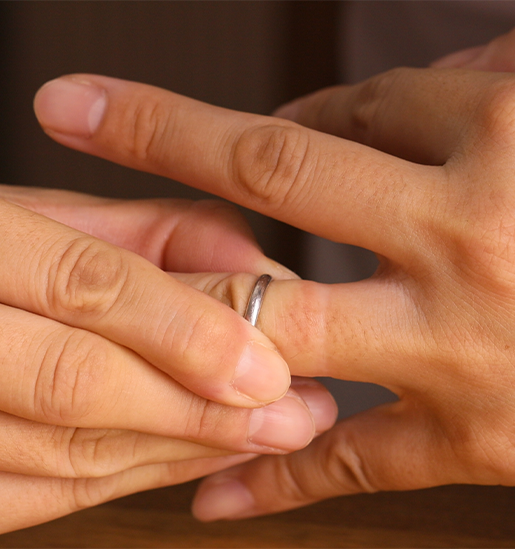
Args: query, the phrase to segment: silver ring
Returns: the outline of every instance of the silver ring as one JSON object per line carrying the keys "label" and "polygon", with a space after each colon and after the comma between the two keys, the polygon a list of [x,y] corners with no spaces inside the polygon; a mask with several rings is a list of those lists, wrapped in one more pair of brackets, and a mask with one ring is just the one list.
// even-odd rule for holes
{"label": "silver ring", "polygon": [[272,280],[271,276],[267,274],[263,274],[257,280],[249,299],[244,316],[245,320],[251,323],[252,326],[256,326],[265,293],[268,286]]}

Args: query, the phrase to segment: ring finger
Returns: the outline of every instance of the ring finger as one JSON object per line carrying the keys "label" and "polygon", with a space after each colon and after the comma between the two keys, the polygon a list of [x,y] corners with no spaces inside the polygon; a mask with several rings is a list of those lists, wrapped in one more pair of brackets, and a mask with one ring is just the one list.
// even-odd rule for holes
{"label": "ring finger", "polygon": [[[398,392],[397,387],[409,385],[411,372],[405,369],[406,359],[419,360],[419,351],[424,342],[417,326],[416,311],[404,286],[378,276],[358,283],[325,285],[303,280],[273,280],[266,291],[256,326],[275,342],[295,376],[331,376],[349,380],[376,383]],[[256,281],[256,276],[249,274],[199,273],[195,274],[173,273],[174,277],[218,299],[243,314],[248,298]],[[407,338],[411,342],[410,350],[403,343]]]}

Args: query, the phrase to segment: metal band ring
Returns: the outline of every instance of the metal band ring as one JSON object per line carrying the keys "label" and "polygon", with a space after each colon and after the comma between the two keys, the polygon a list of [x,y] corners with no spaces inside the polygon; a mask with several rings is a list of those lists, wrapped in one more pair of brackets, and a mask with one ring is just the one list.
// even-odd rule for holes
{"label": "metal band ring", "polygon": [[265,293],[268,286],[272,280],[271,276],[267,274],[263,274],[257,280],[249,299],[245,312],[244,317],[252,326],[256,326]]}

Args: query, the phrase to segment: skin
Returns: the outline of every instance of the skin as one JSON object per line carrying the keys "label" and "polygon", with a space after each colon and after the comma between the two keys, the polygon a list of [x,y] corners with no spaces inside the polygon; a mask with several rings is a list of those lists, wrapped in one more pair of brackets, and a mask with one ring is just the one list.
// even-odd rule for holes
{"label": "skin", "polygon": [[[150,86],[90,75],[75,75],[46,85],[35,100],[36,112],[45,130],[60,143],[132,167],[178,179],[327,238],[364,247],[377,253],[382,263],[374,278],[357,283],[327,286],[299,280],[278,280],[270,286],[260,319],[260,328],[277,346],[295,375],[322,375],[381,384],[398,394],[399,401],[366,411],[338,424],[303,450],[286,456],[263,457],[212,476],[203,483],[193,506],[199,519],[238,518],[280,511],[338,495],[367,491],[416,489],[448,483],[515,484],[515,274],[513,169],[515,160],[515,79],[512,75],[436,68],[424,70],[396,69],[358,85],[324,90],[287,107],[277,113],[291,121],[233,112],[207,105]],[[180,275],[180,279],[221,299],[246,276]]]}
{"label": "skin", "polygon": [[[266,269],[279,278],[292,275],[262,255],[246,223],[233,208],[216,202],[160,201],[115,201],[72,193],[0,186],[2,269],[0,299],[0,366],[3,386],[0,390],[0,532],[23,528],[130,493],[186,481],[255,457],[258,453],[280,453],[300,448],[335,422],[336,408],[332,397],[316,382],[294,379],[284,398],[281,394],[290,377],[280,374],[270,392],[280,398],[271,404],[242,397],[229,382],[231,362],[250,339],[276,357],[275,346],[231,308],[166,274],[164,270],[235,269],[247,271],[247,287]],[[219,364],[197,354],[204,346],[219,354]],[[205,378],[213,367],[220,369],[211,389]],[[213,397],[209,400],[187,389],[187,385]],[[221,335],[224,329],[231,329],[231,341]],[[223,400],[241,405],[237,408],[222,404]],[[205,314],[199,323],[197,307]],[[188,345],[199,348],[191,355]],[[195,330],[183,331],[194,322]]]}

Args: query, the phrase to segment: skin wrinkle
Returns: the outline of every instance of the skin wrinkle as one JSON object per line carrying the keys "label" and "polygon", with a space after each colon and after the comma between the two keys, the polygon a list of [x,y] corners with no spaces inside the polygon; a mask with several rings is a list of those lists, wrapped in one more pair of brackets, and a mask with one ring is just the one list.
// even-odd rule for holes
{"label": "skin wrinkle", "polygon": [[[83,452],[79,451],[75,451],[78,446],[82,447],[83,445],[76,440],[80,437],[80,432],[78,428],[72,428],[70,435],[66,444],[68,450],[66,453],[68,466],[72,473],[71,477],[79,478],[85,476],[84,471],[80,464],[82,459],[85,461],[83,457]],[[92,462],[97,466],[97,459],[96,459]],[[64,477],[71,476],[61,474],[60,476]],[[94,452],[94,457],[96,458],[96,452]]]}
{"label": "skin wrinkle", "polygon": [[334,486],[341,486],[346,494],[353,494],[362,492],[369,493],[373,493],[378,490],[373,485],[366,471],[366,462],[362,459],[357,451],[354,451],[355,444],[352,440],[352,436],[349,438],[348,434],[344,435],[342,440],[340,440],[335,452],[330,448],[326,448],[326,452],[328,465],[326,467],[327,473],[327,481]]}
{"label": "skin wrinkle", "polygon": [[126,111],[125,121],[131,124],[132,131],[122,134],[130,139],[127,144],[127,149],[130,155],[143,162],[150,161],[159,159],[155,153],[154,148],[157,141],[156,135],[163,136],[163,116],[168,116],[168,113],[160,108],[159,104],[150,96],[148,96],[148,101],[141,101],[139,97],[129,103],[131,111]]}
{"label": "skin wrinkle", "polygon": [[[206,322],[209,326],[209,318],[203,311],[187,325],[177,322],[176,318],[180,319],[183,315],[183,308],[188,309],[191,305],[184,302],[175,311],[172,322],[169,323],[164,335],[163,340],[167,345],[175,350],[177,355],[183,363],[187,364],[191,362],[195,362],[192,355],[204,354],[207,349],[199,349],[199,342],[198,333],[204,334],[204,329]],[[208,374],[209,372],[200,368],[198,372],[201,377]],[[209,332],[206,335],[206,340],[210,341]]]}
{"label": "skin wrinkle", "polygon": [[44,414],[44,404],[42,400],[42,396],[44,393],[44,388],[46,384],[43,378],[44,378],[43,372],[44,366],[50,360],[51,350],[51,345],[47,345],[49,346],[45,346],[44,353],[42,357],[41,363],[38,369],[37,374],[34,380],[33,390],[33,416],[28,415],[27,419],[31,419],[37,416],[42,410]]}
{"label": "skin wrinkle", "polygon": [[[49,410],[42,410],[45,417],[49,418],[51,424],[58,418],[63,423],[72,426],[77,422],[82,422],[91,415],[95,416],[100,411],[95,404],[96,399],[92,396],[96,391],[96,387],[102,387],[109,376],[110,364],[109,353],[105,347],[98,342],[94,347],[88,341],[88,336],[86,332],[72,331],[64,340],[60,349],[51,356],[52,365],[47,366],[52,372],[51,376],[45,375],[51,388],[51,401],[44,406]],[[42,372],[46,365],[42,364]],[[49,391],[46,386],[44,392]]]}
{"label": "skin wrinkle", "polygon": [[97,243],[90,237],[77,237],[70,244],[60,251],[51,277],[49,281],[48,301],[52,310],[61,310],[70,315],[85,314],[96,317],[103,317],[109,314],[113,306],[121,295],[129,277],[129,269],[116,249],[111,249],[107,252],[99,247]]}
{"label": "skin wrinkle", "polygon": [[[301,160],[297,161],[298,167],[297,173],[291,179],[291,184],[287,186],[287,190],[284,196],[283,202],[287,204],[290,211],[294,216],[305,217],[304,213],[310,206],[312,202],[318,196],[321,189],[317,190],[311,181],[317,181],[319,178],[313,175],[323,173],[318,168],[321,160],[320,151],[312,147],[309,135],[300,130],[301,136],[306,135],[305,141],[302,145],[302,152],[296,154]],[[284,179],[279,172],[279,178],[282,186]],[[271,181],[276,174],[271,175]],[[279,203],[279,209],[281,209],[281,203]]]}
{"label": "skin wrinkle", "polygon": [[[232,163],[234,167],[235,180],[240,188],[252,199],[256,199],[266,207],[270,207],[279,212],[285,204],[295,212],[295,201],[291,201],[291,196],[298,196],[297,188],[304,189],[310,186],[303,183],[303,178],[298,182],[306,162],[309,148],[309,139],[307,134],[299,127],[287,123],[283,125],[264,125],[251,128],[243,132],[232,148]],[[255,158],[254,165],[249,169],[246,164],[249,158]]]}
{"label": "skin wrinkle", "polygon": [[[150,231],[144,231],[148,235],[146,240],[153,243],[156,250],[160,251],[159,255],[155,255],[160,258],[152,263],[166,271],[171,270],[166,259],[171,256],[170,250],[174,250],[175,240],[175,236],[179,230],[179,225],[183,222],[183,218],[181,214],[172,216],[157,215],[155,221],[151,221],[151,227]],[[162,213],[165,214],[164,208]]]}
{"label": "skin wrinkle", "polygon": [[[279,327],[280,333],[284,333],[283,341],[289,341],[287,346],[288,352],[280,346],[280,350],[288,363],[293,359],[289,352],[291,348],[297,353],[299,349],[308,349],[311,341],[320,341],[321,344],[317,346],[317,367],[320,371],[320,375],[324,375],[327,361],[326,350],[327,335],[325,329],[332,329],[332,323],[325,318],[326,313],[321,317],[318,311],[323,310],[318,306],[322,303],[329,303],[329,295],[323,286],[312,283],[304,285],[303,295],[294,308],[288,309],[282,309],[282,316],[284,320]],[[271,334],[272,340],[276,339],[275,334]],[[306,293],[313,296],[307,298]],[[264,324],[268,327],[268,321]]]}
{"label": "skin wrinkle", "polygon": [[[462,417],[455,416],[451,424],[454,428],[451,432],[447,431],[447,439],[452,442],[450,448],[451,452],[455,455],[462,471],[462,475],[470,482],[474,479],[474,470],[480,462],[481,466],[481,476],[474,483],[488,484],[495,483],[495,478],[501,478],[505,475],[499,474],[502,466],[502,460],[496,460],[495,453],[488,449],[488,444],[485,444],[486,439],[491,440],[491,434],[487,428],[485,431],[484,424],[488,424],[487,418],[477,425],[471,425]],[[506,460],[507,456],[513,453],[513,446],[508,454],[504,454],[503,458]]]}
{"label": "skin wrinkle", "polygon": [[[392,489],[419,488],[445,481],[475,480],[472,468],[460,473],[460,467],[476,460],[475,478],[480,481],[493,473],[478,445],[488,430],[483,421],[498,414],[503,401],[509,401],[513,384],[500,379],[500,399],[491,398],[497,369],[509,376],[513,325],[498,305],[510,282],[492,256],[512,253],[502,238],[510,237],[510,217],[496,227],[497,208],[508,207],[512,159],[505,144],[513,141],[511,123],[503,127],[499,115],[513,98],[495,98],[502,91],[511,95],[515,92],[494,82],[508,78],[472,73],[402,69],[368,86],[383,86],[370,132],[376,150],[305,130],[318,165],[314,172],[306,163],[300,173],[287,153],[283,172],[275,161],[275,176],[298,176],[298,188],[267,189],[270,205],[239,188],[236,181],[224,179],[234,166],[220,166],[228,156],[213,160],[212,133],[237,141],[243,127],[255,132],[257,126],[270,124],[270,119],[232,114],[195,103],[167,93],[143,89],[169,107],[185,105],[171,136],[163,136],[171,156],[159,159],[158,171],[185,176],[185,182],[216,192],[221,185],[224,195],[303,227],[337,240],[365,245],[388,259],[380,275],[367,282],[353,285],[324,287],[302,282],[273,283],[261,317],[266,330],[273,328],[283,350],[294,355],[290,368],[318,372],[318,357],[321,352],[321,371],[339,377],[394,385],[404,401],[353,417],[344,425],[352,435],[345,440],[354,447],[339,449],[336,438],[319,438],[305,451],[281,458],[281,468],[305,457],[304,481],[310,483],[323,451],[321,440],[348,454],[340,470],[343,483]],[[478,143],[483,152],[474,158],[465,155],[444,168],[421,166],[384,154],[381,149],[430,163],[452,157],[452,148]],[[257,502],[273,500],[274,508],[284,508],[273,474],[264,464],[254,488]],[[493,136],[480,141],[475,127],[467,127],[478,91],[492,90],[493,110],[485,103],[475,114]],[[94,77],[121,97],[141,93],[140,86]],[[112,158],[127,158],[127,151],[106,150],[102,136],[83,149]],[[319,500],[338,489],[321,482],[313,487]],[[263,134],[250,153],[272,147]],[[250,164],[250,185],[260,176],[259,167]],[[439,430],[426,428],[440,420],[442,439],[430,440]],[[215,292],[235,288],[232,282],[223,285],[221,276]],[[206,426],[220,430],[219,415]],[[458,423],[466,414],[473,415],[468,426]],[[130,166],[142,167],[142,160],[128,158]],[[295,219],[288,219],[289,202],[293,203]],[[337,179],[332,194],[328,186],[330,177]],[[206,332],[209,336],[218,335],[211,323]],[[276,202],[283,200],[283,212],[278,212]],[[306,208],[303,197],[315,197]],[[196,155],[184,154],[191,145]],[[465,231],[471,228],[475,231],[466,239]],[[280,317],[267,322],[270,313]],[[476,294],[489,287],[483,298]],[[504,429],[500,419],[494,427]],[[492,239],[481,243],[486,233]],[[278,305],[270,303],[279,294]],[[341,110],[351,111],[349,102]],[[484,313],[492,316],[482,322]],[[310,320],[305,326],[302,314]],[[316,470],[321,479],[325,471]]]}
{"label": "skin wrinkle", "polygon": [[[119,301],[131,296],[130,306],[122,316],[122,308],[128,305],[120,302],[110,310],[109,317],[99,322],[91,322],[89,329],[96,329],[103,335],[103,341],[111,340],[120,334],[109,334],[104,332],[105,325],[122,318],[124,326],[132,329],[131,339],[121,340],[126,347],[112,345],[109,363],[106,367],[96,364],[99,375],[106,374],[106,368],[113,368],[117,370],[100,389],[105,389],[109,394],[108,404],[113,406],[113,410],[105,410],[105,406],[97,407],[101,417],[92,419],[92,428],[97,424],[97,420],[105,424],[153,432],[155,430],[168,435],[183,436],[183,408],[180,401],[187,402],[187,391],[171,380],[164,373],[160,375],[151,365],[139,357],[145,355],[149,358],[144,349],[127,351],[133,347],[136,340],[144,335],[145,329],[150,333],[156,332],[156,327],[163,326],[160,317],[150,318],[148,322],[142,322],[136,323],[137,317],[135,308],[139,310],[143,319],[151,304],[145,304],[143,286],[137,284],[137,276],[145,281],[148,274],[148,284],[155,287],[154,294],[148,302],[157,301],[157,311],[167,312],[169,302],[173,301],[172,296],[179,293],[170,290],[175,284],[168,280],[166,275],[139,260],[134,262],[134,269],[130,282],[133,286],[127,286],[128,293],[119,296]],[[9,506],[16,506],[17,518],[11,517],[11,521],[5,524],[6,513],[0,513],[2,517],[2,530],[25,526],[58,517],[71,511],[70,501],[60,495],[57,485],[66,486],[68,491],[74,483],[39,477],[29,478],[33,474],[38,475],[44,471],[59,475],[64,473],[63,469],[65,446],[58,450],[55,445],[57,441],[52,441],[52,448],[46,447],[42,448],[35,437],[43,437],[45,425],[37,425],[34,421],[35,435],[29,442],[42,450],[47,461],[43,463],[43,453],[40,464],[31,463],[30,457],[36,457],[36,451],[29,456],[27,450],[31,445],[23,445],[23,433],[18,433],[28,461],[24,464],[21,458],[15,462],[20,471],[19,480],[9,487],[5,474],[0,473],[4,496],[9,502]],[[215,467],[217,461],[209,459],[201,462],[189,459],[184,447],[179,445],[180,455],[187,459],[181,466],[156,466],[145,469],[146,473],[141,475],[134,470],[131,474],[119,475],[116,481],[116,493],[121,495],[135,491],[150,488],[163,482],[182,481],[207,473],[231,462],[225,460]],[[47,355],[48,364],[51,363],[53,355],[59,351],[59,343],[73,331],[79,339],[87,332],[59,323],[58,319],[53,320],[18,309],[12,309],[17,312],[9,318],[16,323],[1,322],[3,334],[9,327],[18,338],[31,336],[28,340],[33,350],[36,345],[41,345],[41,338],[37,332],[39,330],[49,338],[48,345],[54,343],[54,350]],[[37,258],[34,253],[26,254],[34,259],[34,269],[37,265],[38,273],[48,268],[55,268],[55,258],[77,235],[72,230],[46,219],[31,215],[38,222],[30,225],[37,240],[34,249],[42,258]],[[82,465],[77,461],[75,465],[77,469],[82,468],[82,474],[103,474],[115,465],[102,457],[104,452],[112,452],[116,456],[119,443],[126,442],[123,446],[128,452],[120,455],[116,462],[116,466],[124,469],[131,466],[130,458],[135,449],[130,447],[131,438],[117,440],[108,438],[103,441],[95,441],[95,434],[94,430],[89,433],[84,431],[77,431],[76,438],[77,443],[85,444],[83,455],[89,451],[85,448],[91,442],[95,447],[89,449],[95,452],[94,457],[82,455],[84,459],[93,460]],[[228,408],[224,414],[222,408],[218,408],[219,412],[216,416],[216,409],[213,405],[210,410],[215,414],[212,418],[206,417],[206,429],[218,429],[221,434],[220,439],[231,446],[231,450],[235,451],[237,441],[235,435],[231,439],[231,430],[227,426],[238,426],[238,418],[242,424],[250,412],[241,413],[233,417],[233,410]],[[86,372],[74,359],[72,355],[76,350],[84,361],[99,362],[86,353],[87,348],[82,346],[82,351],[70,347],[67,356],[61,359],[62,367],[61,372],[64,376],[68,370],[74,387],[73,375],[80,373],[72,370],[75,365],[87,376],[92,372]],[[100,504],[99,498],[113,496],[108,490],[102,492],[103,483],[112,481],[98,478],[98,482],[90,482],[89,494],[79,494],[83,499],[81,505]],[[149,437],[148,448],[142,448],[140,459],[154,461],[167,458],[156,437]],[[16,363],[8,365],[4,363],[4,377],[9,376],[15,378],[15,367],[24,365],[22,354],[29,352],[23,341],[11,343],[18,347],[11,354]],[[33,298],[27,294],[27,285],[33,284],[34,276],[23,264],[25,280],[22,289],[26,291],[17,293],[28,301]],[[80,207],[76,206],[66,207],[66,215],[79,219],[81,215],[88,215]],[[21,405],[30,405],[30,392],[27,400],[27,388],[25,384],[16,396]],[[121,209],[114,212],[113,227],[129,213],[132,208]],[[163,362],[169,361],[174,364],[174,355],[165,353],[160,348],[156,356]],[[211,448],[203,449],[199,443],[197,453],[193,456],[216,455]],[[199,292],[189,294],[186,286],[180,288],[184,304],[188,302],[183,295],[199,296],[200,301],[204,299]],[[164,411],[162,419],[155,423],[155,406]],[[34,374],[38,373],[37,363],[30,363],[35,373],[24,381],[34,382]],[[10,317],[7,307],[2,305],[0,309],[6,319]],[[143,211],[146,217],[151,209],[135,207],[134,212]],[[12,263],[7,266],[6,271],[16,265],[19,255],[15,255]],[[213,306],[212,311],[223,311],[226,309],[210,302]],[[92,342],[93,346],[101,340],[88,340],[81,345],[87,346]],[[54,429],[66,438],[66,428]],[[170,455],[170,460],[178,454],[172,445]],[[59,237],[50,239],[49,234],[56,230]],[[99,217],[114,211],[106,208],[104,213],[98,212]],[[5,250],[14,245],[6,238]],[[238,339],[232,330],[230,343]],[[48,350],[41,346],[38,358]],[[83,315],[77,315],[77,322],[84,322]],[[87,395],[76,393],[76,398],[88,398]],[[34,502],[34,509],[25,504],[26,501]],[[68,381],[59,378],[56,383],[62,381],[66,388]],[[246,326],[241,322],[235,325],[240,326],[244,331]],[[68,447],[68,451],[81,451],[78,446],[73,450]],[[76,216],[70,216],[75,207],[77,212]],[[246,446],[240,444],[239,448],[248,451]],[[30,486],[22,484],[30,478]],[[7,455],[0,451],[0,460]],[[80,487],[76,482],[77,490],[83,490],[85,486]],[[101,395],[95,391],[95,396],[101,400]],[[23,273],[16,272],[16,277],[23,276]],[[231,313],[229,320],[237,318]],[[245,275],[252,280],[255,275]],[[50,257],[45,254],[49,249],[51,253]],[[186,328],[190,323],[183,321]],[[146,218],[142,224],[145,229]],[[6,394],[6,398],[12,398],[12,396]],[[57,335],[62,330],[63,336]],[[48,368],[48,376],[52,372]],[[133,256],[123,255],[132,259]],[[6,346],[1,347],[7,352]],[[124,227],[121,222],[118,227]],[[91,335],[87,337],[102,337]],[[75,404],[81,404],[75,399]],[[4,444],[10,441],[4,439]],[[56,457],[58,451],[62,454]],[[57,460],[63,460],[60,465]],[[218,326],[211,326],[213,330]],[[207,437],[212,433],[205,433]],[[186,373],[191,376],[191,371]],[[216,440],[211,442],[216,445]],[[43,196],[42,201],[46,200]]]}

